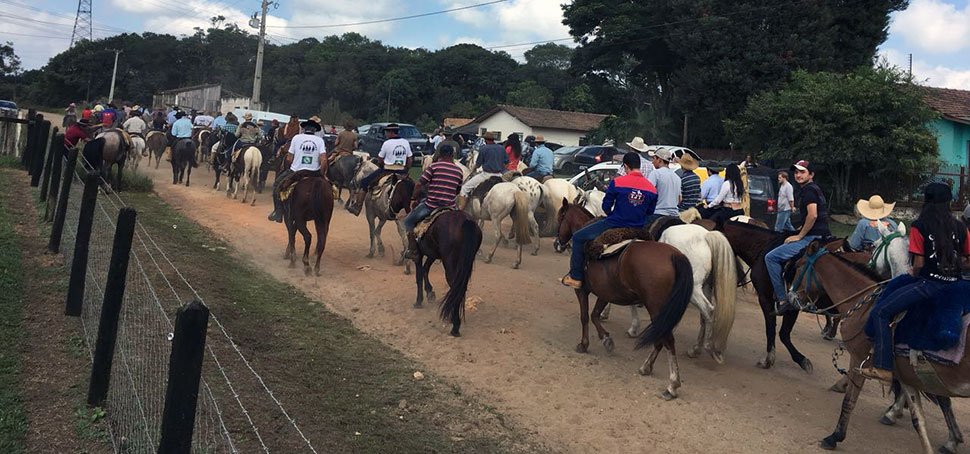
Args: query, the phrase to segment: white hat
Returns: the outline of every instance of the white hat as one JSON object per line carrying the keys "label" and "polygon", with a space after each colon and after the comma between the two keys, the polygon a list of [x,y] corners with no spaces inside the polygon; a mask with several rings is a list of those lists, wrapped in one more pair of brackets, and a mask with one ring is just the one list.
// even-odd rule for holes
{"label": "white hat", "polygon": [[645,152],[649,149],[648,148],[643,139],[643,138],[638,136],[633,139],[632,142],[628,142],[627,145],[636,151]]}

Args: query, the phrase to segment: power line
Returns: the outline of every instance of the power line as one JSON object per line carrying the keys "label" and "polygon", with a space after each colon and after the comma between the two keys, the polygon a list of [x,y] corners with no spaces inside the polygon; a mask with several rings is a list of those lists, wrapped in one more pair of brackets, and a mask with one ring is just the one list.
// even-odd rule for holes
{"label": "power line", "polygon": [[507,2],[509,0],[495,0],[487,2],[448,9],[435,11],[412,15],[351,23],[316,25],[288,26],[267,26],[267,28],[298,29],[321,28],[333,28],[366,25],[400,21],[442,14],[481,7],[499,3]]}
{"label": "power line", "polygon": [[[76,17],[44,9],[29,5],[7,0],[0,0],[0,3],[6,4],[17,7],[32,10],[36,12],[40,12],[74,21]],[[95,27],[93,28],[109,31],[114,31],[122,33],[135,33],[131,30],[102,24],[102,27]]]}
{"label": "power line", "polygon": [[42,35],[22,33],[14,32],[5,31],[0,32],[0,36],[5,34],[29,37],[44,38],[52,39],[69,40],[71,39],[62,36],[58,36]]}

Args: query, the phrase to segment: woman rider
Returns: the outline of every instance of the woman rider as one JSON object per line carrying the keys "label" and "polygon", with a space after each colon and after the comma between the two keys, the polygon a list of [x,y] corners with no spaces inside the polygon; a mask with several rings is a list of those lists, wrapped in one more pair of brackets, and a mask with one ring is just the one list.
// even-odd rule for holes
{"label": "woman rider", "polygon": [[909,251],[912,256],[912,274],[918,279],[914,282],[901,287],[877,303],[869,317],[877,317],[875,323],[876,331],[872,366],[859,370],[866,377],[891,382],[894,363],[893,333],[890,324],[896,315],[926,301],[934,298],[945,288],[961,279],[961,272],[970,253],[970,242],[966,225],[954,218],[950,211],[952,196],[950,187],[941,183],[931,183],[925,188],[924,203],[920,216],[909,229],[910,240]]}
{"label": "woman rider", "polygon": [[708,208],[701,210],[702,218],[714,220],[719,226],[732,217],[744,214],[741,204],[744,193],[744,188],[739,166],[735,165],[728,165],[725,171],[725,180],[721,185],[720,191]]}

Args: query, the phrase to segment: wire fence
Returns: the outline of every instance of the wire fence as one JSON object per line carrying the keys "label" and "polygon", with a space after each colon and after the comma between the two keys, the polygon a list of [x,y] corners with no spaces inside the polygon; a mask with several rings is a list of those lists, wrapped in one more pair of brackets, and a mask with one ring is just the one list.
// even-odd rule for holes
{"label": "wire fence", "polygon": [[[205,298],[192,285],[157,240],[141,222],[137,222],[131,250],[105,412],[113,447],[116,452],[155,452],[159,445],[175,313],[182,304],[194,298],[205,304]],[[218,309],[210,307],[209,327],[193,435],[192,451],[202,453],[275,452],[317,452],[306,435],[240,347],[234,340],[217,315]],[[113,243],[113,234],[119,210],[128,205],[120,194],[99,192],[88,251],[83,308],[81,316],[84,340],[93,358]],[[61,188],[60,194],[69,193],[60,252],[65,258],[66,269],[70,269],[73,262],[84,182],[81,177],[90,167],[81,156],[69,179],[71,188]]]}

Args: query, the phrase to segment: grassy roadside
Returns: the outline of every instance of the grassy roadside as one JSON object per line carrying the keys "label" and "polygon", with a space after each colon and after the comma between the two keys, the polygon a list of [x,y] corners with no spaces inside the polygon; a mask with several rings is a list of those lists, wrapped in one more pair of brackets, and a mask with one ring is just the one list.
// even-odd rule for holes
{"label": "grassy roadside", "polygon": [[413,373],[423,368],[368,334],[360,332],[347,320],[331,312],[290,285],[281,282],[235,255],[231,246],[216,235],[189,220],[154,195],[128,193],[123,196],[139,212],[139,219],[171,257],[178,257],[178,265],[187,276],[257,368],[313,442],[318,452],[542,452],[548,449],[533,442],[490,407],[464,395],[459,388],[428,374],[424,380],[414,380]]}
{"label": "grassy roadside", "polygon": [[11,220],[11,213],[0,204],[0,290],[0,331],[0,408],[0,452],[9,453],[17,453],[25,451],[27,420],[22,393],[21,376],[23,363],[21,347],[24,334],[22,324],[25,299],[23,277],[21,270],[21,248]]}

